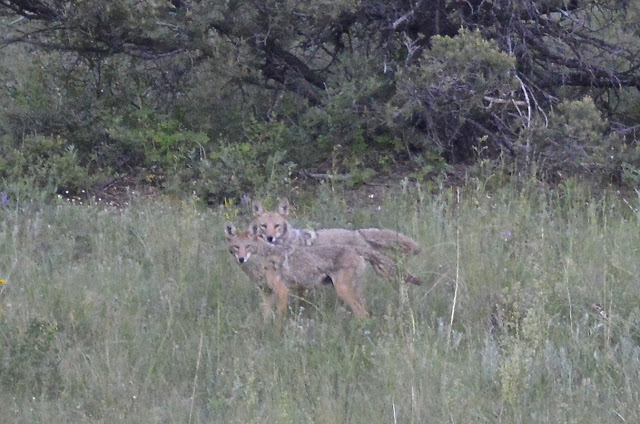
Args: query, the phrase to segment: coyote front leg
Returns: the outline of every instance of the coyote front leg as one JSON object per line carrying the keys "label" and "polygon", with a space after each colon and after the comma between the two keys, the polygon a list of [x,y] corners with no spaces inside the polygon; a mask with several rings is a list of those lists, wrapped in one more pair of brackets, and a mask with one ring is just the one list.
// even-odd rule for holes
{"label": "coyote front leg", "polygon": [[280,274],[274,265],[266,266],[265,274],[267,286],[263,292],[263,296],[265,307],[263,311],[265,322],[272,316],[273,304],[276,303],[276,317],[280,322],[286,314],[289,292]]}
{"label": "coyote front leg", "polygon": [[266,325],[272,318],[273,316],[273,307],[276,301],[276,297],[274,293],[270,288],[265,286],[266,287],[262,287],[262,293],[263,301],[261,306],[263,314],[263,321]]}

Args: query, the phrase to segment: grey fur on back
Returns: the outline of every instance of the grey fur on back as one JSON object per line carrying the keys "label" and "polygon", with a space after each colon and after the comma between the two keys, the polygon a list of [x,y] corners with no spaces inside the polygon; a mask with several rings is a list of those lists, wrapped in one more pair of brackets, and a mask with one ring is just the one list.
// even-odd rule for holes
{"label": "grey fur on back", "polygon": [[326,277],[330,277],[341,270],[353,268],[358,279],[365,270],[365,259],[351,246],[342,246],[338,247],[325,245],[300,246],[291,248],[267,245],[269,261],[278,268],[286,285],[290,287],[299,286],[311,290],[319,288],[326,285]]}
{"label": "grey fur on back", "polygon": [[385,251],[398,251],[415,254],[419,253],[421,249],[418,243],[409,237],[392,230],[373,228],[354,230],[336,228],[334,229],[321,229],[316,231],[316,236],[315,244],[341,244],[372,248]]}

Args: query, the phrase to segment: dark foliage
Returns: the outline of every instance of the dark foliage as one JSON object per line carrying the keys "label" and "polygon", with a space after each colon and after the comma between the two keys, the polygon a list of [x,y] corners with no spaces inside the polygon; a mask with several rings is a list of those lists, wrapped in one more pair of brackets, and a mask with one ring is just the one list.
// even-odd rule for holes
{"label": "dark foliage", "polygon": [[[3,54],[1,80],[6,91],[0,100],[0,133],[4,154],[11,158],[27,137],[48,137],[74,148],[74,158],[91,179],[75,186],[88,186],[125,175],[172,190],[193,190],[208,198],[233,195],[290,177],[294,168],[365,176],[402,167],[421,179],[441,170],[445,164],[470,163],[479,156],[498,158],[548,174],[574,175],[589,167],[601,170],[596,175],[636,175],[637,157],[635,135],[640,77],[639,1],[589,1],[533,0],[461,1],[326,1],[307,3],[292,1],[215,2],[190,0],[153,2],[78,0],[0,0]],[[587,99],[588,115],[603,120],[582,139],[559,139],[567,134],[579,134],[580,119],[566,120],[566,105]],[[0,176],[13,182],[12,168],[0,161]],[[50,175],[58,189],[74,179],[63,175]],[[575,152],[580,152],[581,166],[563,166]]]}

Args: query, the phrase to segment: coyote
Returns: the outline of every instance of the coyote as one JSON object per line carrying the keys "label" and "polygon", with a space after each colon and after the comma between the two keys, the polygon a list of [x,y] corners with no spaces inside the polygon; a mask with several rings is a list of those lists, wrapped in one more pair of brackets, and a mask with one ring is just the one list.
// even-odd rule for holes
{"label": "coyote", "polygon": [[354,314],[360,317],[369,317],[363,297],[363,277],[367,260],[374,268],[380,268],[387,258],[369,247],[351,246],[307,245],[308,241],[316,237],[315,232],[310,230],[299,230],[300,244],[287,247],[269,244],[259,237],[259,226],[255,223],[251,224],[248,231],[238,233],[232,223],[226,221],[225,229],[231,252],[247,275],[256,281],[259,287],[267,287],[265,301],[264,319],[267,319],[273,306],[272,293],[277,297],[278,316],[283,316],[287,301],[288,290],[293,289],[298,291],[313,290],[332,284],[337,294],[352,310]]}
{"label": "coyote", "polygon": [[[403,253],[417,254],[422,250],[416,241],[407,236],[391,230],[374,228],[351,230],[340,228],[314,230],[312,235],[305,235],[305,231],[291,226],[288,221],[289,213],[289,201],[285,198],[280,200],[276,211],[265,211],[261,203],[257,201],[253,203],[253,211],[259,231],[259,235],[271,244],[286,247],[298,245],[317,245],[338,246],[347,245],[369,250],[388,252],[399,251]],[[376,260],[372,265],[378,275],[388,280],[392,280],[397,273],[397,268],[394,261],[382,253],[378,253]],[[420,285],[422,280],[406,271],[401,276],[404,281],[411,284]]]}
{"label": "coyote", "polygon": [[[231,222],[227,221],[225,224],[225,233],[227,238],[229,250],[236,260],[245,274],[257,284],[258,288],[262,290],[263,304],[262,303],[264,321],[267,322],[272,316],[273,305],[277,302],[277,317],[282,319],[286,310],[288,295],[288,291],[282,279],[277,273],[273,272],[267,256],[260,256],[260,248],[265,243],[247,231],[239,232]],[[253,256],[255,258],[249,263],[249,258]]]}

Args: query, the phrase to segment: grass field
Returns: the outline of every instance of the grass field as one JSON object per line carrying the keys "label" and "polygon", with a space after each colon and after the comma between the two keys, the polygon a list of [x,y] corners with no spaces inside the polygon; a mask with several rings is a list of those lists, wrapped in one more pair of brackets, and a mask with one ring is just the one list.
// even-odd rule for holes
{"label": "grass field", "polygon": [[373,317],[365,321],[355,319],[330,289],[310,295],[311,306],[300,312],[294,301],[284,325],[262,324],[259,292],[234,263],[225,246],[221,223],[229,216],[242,227],[249,223],[241,208],[204,209],[189,201],[131,199],[131,205],[123,210],[97,205],[8,205],[0,209],[0,279],[7,281],[0,288],[0,391],[2,421],[14,423],[472,423],[640,423],[640,205],[638,196],[604,192],[594,195],[572,183],[553,190],[529,186],[488,191],[476,186],[443,190],[434,196],[411,186],[382,200],[365,194],[346,203],[343,196],[324,190],[299,203],[292,222],[303,225],[394,228],[417,239],[424,252],[401,263],[426,281],[420,288],[387,283],[368,270],[367,305]]}

